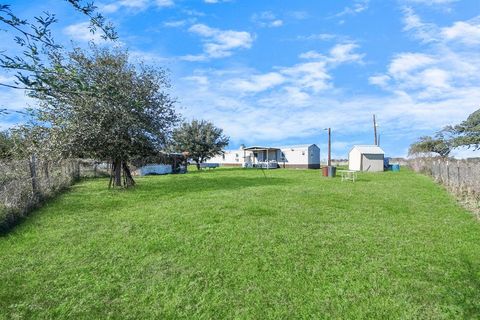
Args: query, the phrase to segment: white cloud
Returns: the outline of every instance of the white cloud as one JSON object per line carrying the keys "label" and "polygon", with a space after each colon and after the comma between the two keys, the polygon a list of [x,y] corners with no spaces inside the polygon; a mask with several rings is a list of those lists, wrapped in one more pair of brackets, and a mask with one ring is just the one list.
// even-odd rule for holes
{"label": "white cloud", "polygon": [[320,33],[318,34],[312,34],[305,36],[297,36],[296,40],[317,40],[326,41],[336,39],[338,36],[334,34],[324,33]]}
{"label": "white cloud", "polygon": [[[309,91],[318,92],[332,88],[330,70],[335,68],[340,64],[356,62],[360,64],[362,55],[352,52],[359,46],[349,43],[347,44],[337,44],[326,54],[322,54],[314,51],[310,51],[299,55],[299,57],[310,61],[295,64],[291,66],[282,66],[274,67],[272,72],[260,73],[255,70],[248,69],[238,70],[221,75],[222,79],[227,76],[229,77],[219,82],[218,86],[224,88],[225,91],[230,91],[234,92],[240,96],[245,95],[253,95],[274,89],[278,91],[276,97],[265,98],[261,101],[275,101],[280,93],[282,104],[286,101],[301,101],[300,106],[309,98]],[[201,34],[210,35],[210,29],[200,28]],[[202,56],[191,56],[187,58],[195,61],[204,57]],[[216,73],[214,76],[218,78],[220,74]]]}
{"label": "white cloud", "polygon": [[308,18],[310,16],[308,12],[304,11],[293,11],[288,13],[289,16],[297,20],[304,20]]}
{"label": "white cloud", "polygon": [[149,3],[149,1],[147,0],[120,0],[122,1],[118,1],[118,5],[120,6],[132,8],[143,9],[147,7]]}
{"label": "white cloud", "polygon": [[338,44],[331,49],[330,52],[331,58],[331,62],[337,63],[352,62],[360,62],[362,59],[364,55],[362,54],[358,54],[353,52],[357,47],[358,49],[358,45],[354,43],[345,43],[341,44]]}
{"label": "white cloud", "polygon": [[412,33],[415,38],[420,40],[426,43],[432,42],[439,41],[438,35],[439,33],[437,26],[431,23],[424,23],[421,19],[415,12],[412,8],[408,7],[404,9],[404,30]]}
{"label": "white cloud", "polygon": [[100,11],[107,13],[112,13],[124,8],[135,12],[142,11],[150,7],[155,7],[162,8],[173,7],[175,4],[174,0],[120,0],[118,1],[114,1],[107,4],[101,4],[99,7]]}
{"label": "white cloud", "polygon": [[109,4],[99,5],[99,10],[104,13],[113,13],[117,11],[118,11],[119,7],[117,4],[113,3],[111,4]]}
{"label": "white cloud", "polygon": [[300,54],[299,58],[306,59],[321,60],[332,64],[351,63],[349,62],[363,63],[364,54],[361,54],[354,52],[359,46],[351,41],[346,43],[339,43],[330,49],[329,55],[325,55],[314,51],[310,51]]}
{"label": "white cloud", "polygon": [[162,24],[166,27],[170,27],[173,28],[185,26],[188,22],[188,20],[173,20],[171,21],[167,21]]}
{"label": "white cloud", "polygon": [[234,50],[241,49],[247,49],[251,47],[253,42],[253,36],[249,33],[244,31],[224,30],[213,28],[203,24],[196,24],[189,28],[190,32],[198,35],[203,38],[203,54],[199,55],[189,55],[182,57],[183,60],[192,61],[202,61],[211,58],[221,58],[231,56]]}
{"label": "white cloud", "polygon": [[190,55],[185,55],[180,57],[181,60],[192,62],[199,62],[208,60],[208,58],[207,56],[203,54],[198,55],[194,55],[188,54]]}
{"label": "white cloud", "polygon": [[326,59],[326,56],[322,54],[312,50],[307,52],[299,54],[299,58],[304,59]]}
{"label": "white cloud", "polygon": [[157,6],[162,7],[170,7],[175,5],[174,1],[172,0],[156,0],[155,2]]}
{"label": "white cloud", "polygon": [[226,86],[233,90],[237,90],[242,93],[251,92],[261,92],[281,84],[284,83],[286,79],[280,73],[276,72],[270,72],[270,73],[255,75],[250,76],[248,79],[244,79],[240,78],[232,79],[226,82]]}
{"label": "white cloud", "polygon": [[64,30],[64,33],[72,39],[79,41],[92,41],[98,43],[106,42],[107,40],[102,39],[101,34],[99,31],[92,33],[89,28],[90,22],[83,22],[67,26]]}
{"label": "white cloud", "polygon": [[414,38],[419,40],[427,45],[424,52],[407,52],[398,54],[393,57],[385,74],[378,74],[369,78],[370,83],[381,87],[392,92],[397,92],[401,91],[414,96],[418,99],[425,100],[435,100],[450,99],[457,96],[461,92],[470,91],[471,88],[478,88],[480,84],[480,58],[475,47],[480,44],[480,34],[479,17],[466,21],[458,21],[447,27],[442,28],[432,23],[424,23],[418,15],[410,8],[405,8],[404,13],[405,30],[411,32]]}
{"label": "white cloud", "polygon": [[402,53],[395,56],[390,63],[386,74],[378,74],[370,77],[369,82],[384,89],[394,91],[415,90],[419,98],[425,99],[429,98],[433,95],[439,96],[445,94],[451,90],[450,82],[454,79],[458,81],[461,77],[466,76],[470,72],[455,73],[455,68],[462,68],[469,69],[464,65],[455,64],[458,57],[451,53],[443,52],[446,56],[444,57],[421,53]]}
{"label": "white cloud", "polygon": [[352,6],[346,7],[342,11],[335,15],[339,17],[346,15],[355,15],[360,13],[368,9],[370,0],[355,0]]}
{"label": "white cloud", "polygon": [[[356,95],[352,97],[338,94],[331,86],[330,90],[316,91],[305,83],[295,80],[304,76],[301,72],[312,71],[313,66],[296,66],[275,69],[284,78],[282,82],[263,91],[250,91],[243,95],[238,87],[233,88],[229,85],[241,75],[255,70],[237,70],[233,72],[220,72],[208,70],[196,74],[194,79],[189,80],[178,93],[183,104],[190,107],[183,112],[186,117],[195,117],[199,114],[223,128],[232,138],[233,143],[282,143],[287,139],[299,139],[305,141],[318,134],[318,129],[334,125],[334,131],[348,135],[369,132],[371,113],[377,114],[381,121],[382,139],[415,139],[417,131],[426,130],[436,130],[447,124],[458,123],[477,108],[470,103],[480,98],[480,91],[467,88],[453,96],[440,100],[421,100],[405,92],[394,93],[384,96]],[[253,87],[249,84],[242,83],[247,91]],[[343,155],[348,151],[349,144],[344,146]],[[370,141],[358,141],[358,143],[366,143]],[[337,152],[342,155],[342,149]],[[261,74],[256,72],[254,77]]]}
{"label": "white cloud", "polygon": [[133,50],[129,51],[129,56],[130,60],[134,63],[139,62],[144,62],[150,64],[157,64],[159,63],[163,64],[167,62],[169,62],[173,59],[159,55],[158,53],[142,51],[138,50]]}
{"label": "white cloud", "polygon": [[225,2],[229,2],[232,0],[204,0],[204,3],[211,4],[215,4]]}
{"label": "white cloud", "polygon": [[388,84],[391,79],[388,75],[376,75],[369,77],[369,83],[383,88],[386,88]]}
{"label": "white cloud", "polygon": [[191,81],[199,85],[204,87],[209,85],[209,81],[208,77],[204,76],[188,76],[190,77],[185,77],[182,79],[189,81]]}
{"label": "white cloud", "polygon": [[392,76],[397,78],[401,77],[407,73],[415,70],[422,67],[427,66],[435,62],[435,60],[429,55],[421,53],[403,53],[395,56],[391,63],[390,63],[388,71]]}
{"label": "white cloud", "polygon": [[257,13],[253,14],[251,20],[259,26],[262,27],[279,27],[283,25],[283,20],[277,18],[273,12],[269,11],[263,11],[265,12]]}
{"label": "white cloud", "polygon": [[442,28],[441,32],[443,36],[446,40],[452,41],[456,40],[471,46],[480,45],[480,19],[478,18],[470,22],[460,21],[456,22],[450,27]]}
{"label": "white cloud", "polygon": [[449,4],[459,1],[457,0],[402,0],[409,3],[413,3],[425,5],[442,5]]}
{"label": "white cloud", "polygon": [[[179,93],[181,100],[191,108],[185,110],[185,117],[194,117],[200,112],[207,118],[223,127],[234,143],[279,143],[291,139],[307,141],[318,134],[319,129],[334,124],[334,130],[343,134],[360,136],[364,133],[369,133],[371,114],[376,113],[381,120],[382,141],[414,141],[421,132],[433,132],[446,125],[460,122],[477,109],[480,98],[480,57],[470,45],[459,51],[453,45],[460,41],[455,37],[449,39],[440,32],[441,28],[433,24],[426,24],[412,11],[409,32],[416,33],[419,29],[436,31],[428,36],[436,41],[426,41],[421,51],[404,52],[394,55],[383,73],[376,73],[368,78],[369,82],[384,89],[384,93],[350,95],[346,89],[335,87],[333,69],[346,63],[362,64],[364,58],[355,41],[339,42],[327,51],[307,51],[299,55],[300,62],[289,66],[278,66],[263,72],[253,69],[239,69],[232,71],[204,70],[194,76],[202,76],[201,80],[189,80],[186,89],[181,89],[189,95]],[[336,151],[339,156],[346,153],[353,140]],[[201,29],[203,34],[211,36],[210,29]],[[367,143],[371,141],[356,141],[356,143]],[[423,42],[425,38],[415,37]]]}

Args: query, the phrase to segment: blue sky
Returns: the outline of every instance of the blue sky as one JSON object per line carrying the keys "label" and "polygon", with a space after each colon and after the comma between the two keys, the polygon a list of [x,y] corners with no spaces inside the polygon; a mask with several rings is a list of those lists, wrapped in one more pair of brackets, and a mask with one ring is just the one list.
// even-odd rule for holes
{"label": "blue sky", "polygon": [[[390,156],[405,156],[410,143],[421,135],[432,134],[443,126],[460,122],[480,106],[480,0],[367,0],[337,1],[179,0],[105,0],[95,2],[104,15],[116,25],[120,38],[120,45],[129,49],[134,61],[141,60],[170,69],[172,94],[177,97],[179,110],[186,119],[201,118],[213,121],[231,137],[231,148],[237,148],[241,143],[277,145],[316,143],[325,151],[326,135],[324,128],[331,127],[333,134],[333,156],[344,158],[353,144],[373,144],[372,114],[378,117],[381,145]],[[102,43],[98,36],[88,33],[85,17],[75,13],[61,0],[48,0],[32,5],[32,1],[12,1],[12,8],[26,18],[45,10],[56,12],[60,22],[55,28],[56,38],[71,48],[70,40],[83,47],[90,40]],[[35,102],[27,100],[21,92],[1,89],[0,106],[21,110],[27,102],[34,107]],[[21,120],[16,114],[0,119],[0,126],[5,128]],[[459,151],[460,156],[472,155],[472,151]],[[1,34],[0,39],[5,47],[7,35]],[[11,75],[2,73],[0,78],[7,81]]]}

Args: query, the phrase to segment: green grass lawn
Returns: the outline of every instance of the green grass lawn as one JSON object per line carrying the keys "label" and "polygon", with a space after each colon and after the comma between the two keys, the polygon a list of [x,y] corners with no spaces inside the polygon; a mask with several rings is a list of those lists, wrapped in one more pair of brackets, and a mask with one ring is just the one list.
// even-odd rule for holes
{"label": "green grass lawn", "polygon": [[74,186],[71,191],[51,201],[8,234],[0,238],[0,319],[41,318],[95,319],[103,318],[130,319],[221,319],[225,318],[266,319],[322,318],[355,319],[423,319],[480,318],[480,223],[469,213],[457,205],[453,198],[427,177],[404,171],[397,173],[361,174],[355,183],[320,177],[319,170],[269,170],[264,177],[261,171],[237,169],[215,170],[185,174],[139,178],[137,188],[125,191],[107,189],[105,179],[85,181]]}

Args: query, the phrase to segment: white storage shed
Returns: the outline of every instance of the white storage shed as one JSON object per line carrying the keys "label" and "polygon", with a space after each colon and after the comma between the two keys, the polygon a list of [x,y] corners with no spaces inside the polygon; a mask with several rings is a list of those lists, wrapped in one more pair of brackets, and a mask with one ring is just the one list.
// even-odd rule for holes
{"label": "white storage shed", "polygon": [[359,171],[378,172],[384,171],[384,152],[379,146],[373,145],[355,145],[349,153],[349,170]]}

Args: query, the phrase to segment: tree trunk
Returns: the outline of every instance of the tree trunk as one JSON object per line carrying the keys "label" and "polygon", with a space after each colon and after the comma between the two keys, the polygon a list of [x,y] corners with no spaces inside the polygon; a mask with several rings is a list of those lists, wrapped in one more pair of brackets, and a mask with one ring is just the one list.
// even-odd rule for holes
{"label": "tree trunk", "polygon": [[196,163],[197,170],[200,170],[200,162],[199,161],[195,161]]}
{"label": "tree trunk", "polygon": [[110,174],[109,184],[108,188],[110,189],[112,185],[114,173],[114,163],[112,160]]}
{"label": "tree trunk", "polygon": [[125,178],[125,187],[135,186],[135,182],[131,174],[131,172],[128,166],[127,162],[124,161],[123,164],[123,170]]}
{"label": "tree trunk", "polygon": [[112,161],[112,167],[109,185],[110,189],[113,181],[113,187],[125,187],[125,188],[136,185],[130,170],[126,161],[116,159]]}
{"label": "tree trunk", "polygon": [[122,169],[121,165],[122,161],[117,159],[118,160],[114,160],[114,187],[122,187],[122,181],[121,177]]}

